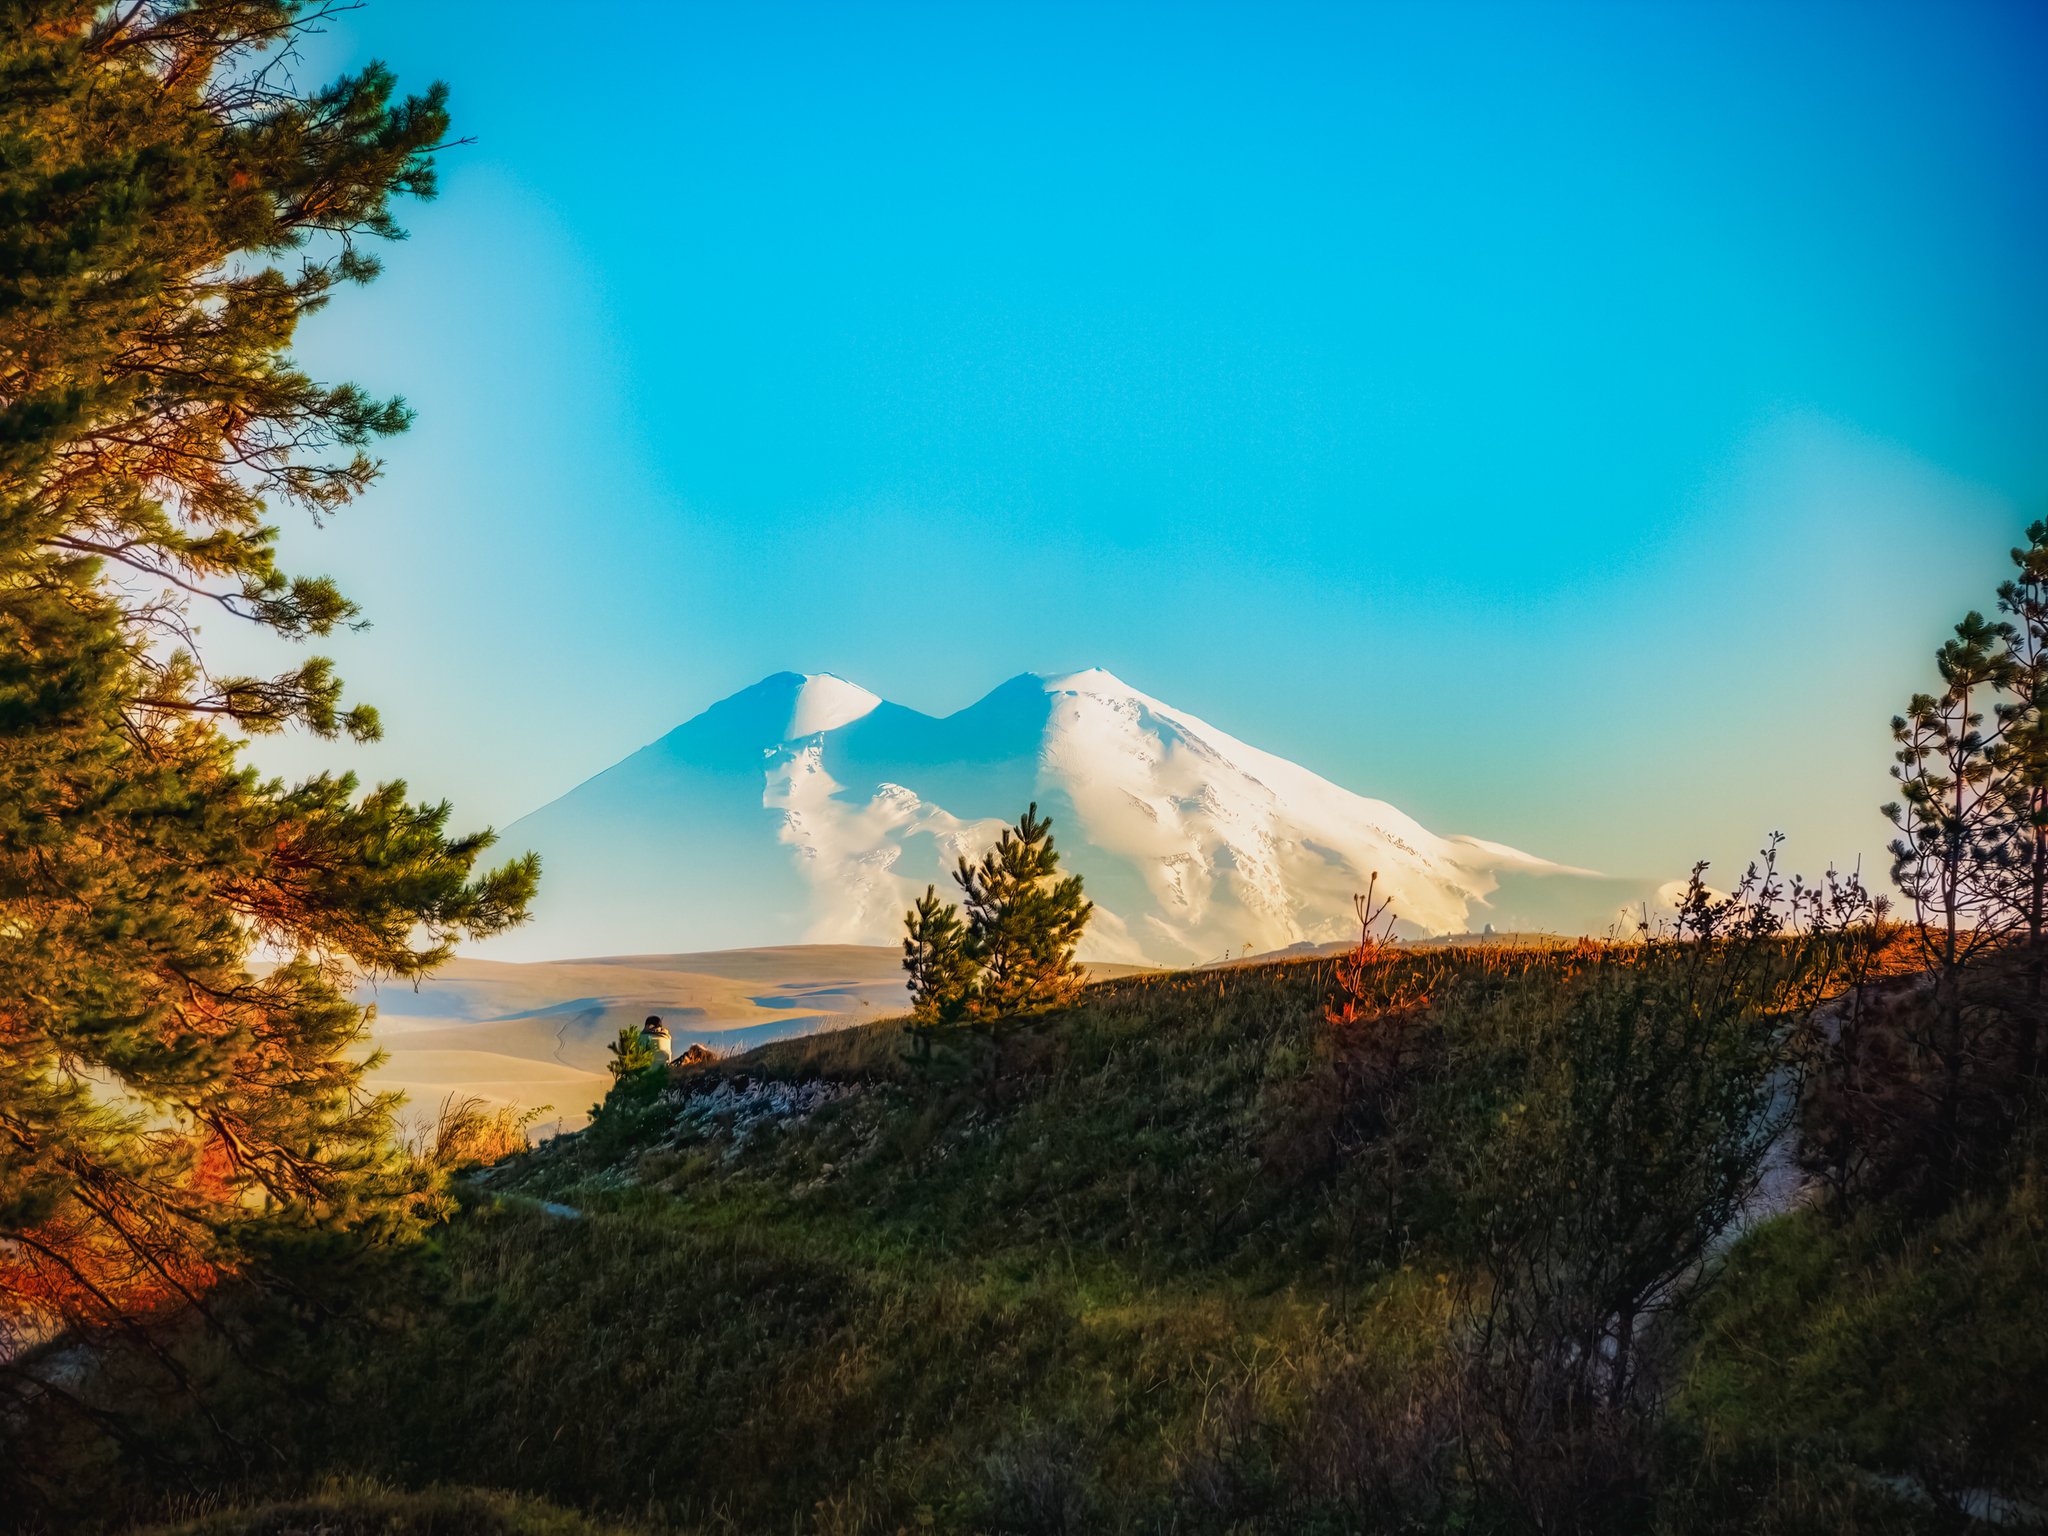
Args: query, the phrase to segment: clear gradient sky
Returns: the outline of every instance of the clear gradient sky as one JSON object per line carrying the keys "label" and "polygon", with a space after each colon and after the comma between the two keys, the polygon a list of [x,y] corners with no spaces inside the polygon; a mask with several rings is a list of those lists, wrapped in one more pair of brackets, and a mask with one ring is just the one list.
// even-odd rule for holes
{"label": "clear gradient sky", "polygon": [[1095,667],[1425,822],[1616,873],[1675,873],[1697,856],[1726,867],[1781,827],[1801,868],[1879,857],[1891,714],[1932,678],[1929,652],[1967,606],[1988,606],[2009,546],[2048,501],[2048,9],[2039,5],[1615,5],[495,4],[376,0],[305,50],[306,77],[383,57],[414,87],[445,77],[467,147],[445,154],[441,200],[408,209],[384,279],[308,324],[299,356],[317,376],[404,394],[420,413],[377,492],[322,530],[291,529],[286,565],[338,576],[376,626],[327,647],[388,727],[381,745],[263,744],[258,760],[284,771],[338,765],[456,800],[458,823],[503,825],[772,670],[832,671],[932,714],[961,708],[1010,675]]}

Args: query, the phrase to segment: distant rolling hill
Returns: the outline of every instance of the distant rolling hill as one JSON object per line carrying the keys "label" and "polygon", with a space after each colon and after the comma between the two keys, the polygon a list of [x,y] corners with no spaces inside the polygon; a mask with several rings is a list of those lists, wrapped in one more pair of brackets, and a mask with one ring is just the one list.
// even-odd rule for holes
{"label": "distant rolling hill", "polygon": [[[407,1123],[427,1121],[450,1093],[528,1109],[552,1104],[540,1127],[544,1133],[578,1128],[609,1084],[607,1048],[622,1027],[638,1027],[650,1014],[662,1017],[679,1052],[697,1042],[724,1053],[792,1035],[902,1012],[908,1005],[899,947],[799,945],[700,953],[627,955],[549,963],[520,963],[460,958],[419,985],[363,986],[355,995],[377,1008],[372,1037],[389,1058],[373,1077],[373,1086],[408,1093]],[[1130,968],[1105,965],[1096,974],[1117,974]]]}
{"label": "distant rolling hill", "polygon": [[1408,938],[1480,929],[1603,932],[1625,908],[1659,900],[1656,881],[1607,878],[1473,837],[1435,835],[1389,804],[1362,796],[1228,735],[1098,670],[1053,677],[1020,675],[951,717],[927,717],[829,674],[780,673],[734,695],[505,830],[503,847],[539,850],[546,866],[534,923],[477,951],[508,960],[765,943],[894,946],[904,910],[929,882],[951,892],[948,872],[961,855],[975,857],[1033,800],[1052,815],[1066,866],[1082,874],[1098,910],[1082,956],[1103,961],[1175,966],[1356,936],[1352,898],[1376,873]]}
{"label": "distant rolling hill", "polygon": [[375,1087],[403,1089],[412,1101],[405,1118],[417,1123],[452,1093],[530,1108],[551,1103],[544,1130],[575,1129],[609,1084],[607,1047],[622,1026],[638,1027],[649,1014],[662,1017],[680,1050],[697,1041],[724,1052],[836,1023],[902,1010],[907,1004],[898,949],[825,944],[702,953],[625,955],[554,963],[518,963],[458,957],[421,984],[360,988],[356,997],[378,1008],[372,1035],[390,1059],[374,1078]]}

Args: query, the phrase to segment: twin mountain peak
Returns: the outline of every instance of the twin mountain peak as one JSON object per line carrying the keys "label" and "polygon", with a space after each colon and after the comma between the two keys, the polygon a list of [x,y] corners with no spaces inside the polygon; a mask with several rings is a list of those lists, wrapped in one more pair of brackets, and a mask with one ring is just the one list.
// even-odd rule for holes
{"label": "twin mountain peak", "polygon": [[1437,836],[1403,813],[1245,743],[1096,669],[1058,676],[1019,675],[950,717],[928,717],[831,674],[779,673],[735,694],[505,830],[502,847],[540,851],[546,873],[534,923],[483,951],[500,960],[670,952],[784,943],[892,945],[901,940],[903,912],[929,883],[950,894],[957,859],[976,859],[1031,801],[1052,817],[1063,869],[1079,873],[1096,908],[1081,959],[1180,967],[1231,954],[1357,938],[1353,897],[1376,871],[1405,937],[1481,929],[1601,932],[1655,891],[1655,882],[1612,879],[1468,836]]}

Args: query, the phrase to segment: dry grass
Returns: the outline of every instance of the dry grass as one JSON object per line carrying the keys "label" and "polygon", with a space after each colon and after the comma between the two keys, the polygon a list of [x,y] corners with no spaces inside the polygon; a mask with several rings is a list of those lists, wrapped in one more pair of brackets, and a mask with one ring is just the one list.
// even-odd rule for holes
{"label": "dry grass", "polygon": [[432,1125],[423,1129],[409,1146],[415,1160],[433,1168],[451,1171],[497,1162],[532,1149],[526,1128],[554,1108],[549,1104],[521,1112],[508,1105],[493,1109],[483,1097],[450,1094],[444,1098]]}
{"label": "dry grass", "polygon": [[166,1523],[134,1528],[131,1536],[629,1536],[627,1527],[601,1524],[538,1499],[471,1488],[433,1488],[412,1493],[361,1480],[343,1480],[305,1498],[214,1509]]}

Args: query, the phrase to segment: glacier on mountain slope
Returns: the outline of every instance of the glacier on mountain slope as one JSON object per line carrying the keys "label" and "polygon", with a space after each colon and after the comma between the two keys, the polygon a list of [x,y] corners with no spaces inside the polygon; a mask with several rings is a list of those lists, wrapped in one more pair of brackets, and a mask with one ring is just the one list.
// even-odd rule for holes
{"label": "glacier on mountain slope", "polygon": [[957,895],[948,875],[960,857],[976,858],[1032,799],[1052,816],[1065,867],[1080,873],[1097,908],[1082,958],[1179,966],[1237,952],[1356,937],[1352,898],[1376,871],[1404,935],[1417,937],[1481,927],[1600,933],[1659,892],[1655,882],[1611,879],[1471,837],[1438,837],[1390,805],[1355,794],[1131,688],[1103,670],[1054,677],[1018,676],[961,712],[935,720],[829,674],[780,673],[731,697],[506,830],[505,846],[539,850],[546,870],[535,923],[485,947],[497,959],[668,952],[766,943],[897,943],[904,911],[929,883]]}

